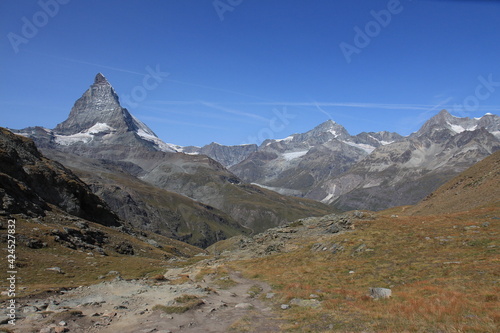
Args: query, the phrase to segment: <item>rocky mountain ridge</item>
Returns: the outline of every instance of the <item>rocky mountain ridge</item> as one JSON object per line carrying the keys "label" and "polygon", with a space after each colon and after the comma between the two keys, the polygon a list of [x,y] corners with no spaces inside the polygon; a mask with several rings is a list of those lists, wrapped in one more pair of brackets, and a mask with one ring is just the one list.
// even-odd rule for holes
{"label": "rocky mountain ridge", "polygon": [[230,170],[247,182],[255,183],[284,194],[301,196],[305,196],[326,180],[341,174],[370,153],[378,147],[397,141],[402,138],[399,134],[387,132],[371,133],[362,133],[352,137],[343,126],[329,119],[306,133],[291,135],[284,139],[264,141],[257,152],[250,155],[242,162],[230,168]]}
{"label": "rocky mountain ridge", "polygon": [[[379,210],[395,206],[415,204],[454,176],[496,151],[500,149],[500,144],[498,128],[500,121],[500,117],[493,115],[486,115],[479,119],[457,118],[452,116],[444,110],[424,124],[421,130],[416,133],[397,142],[377,148],[368,156],[355,165],[348,171],[338,177],[330,179],[314,192],[309,193],[309,197],[324,198],[329,198],[323,201],[343,209],[349,209],[353,208]],[[478,127],[482,123],[487,127]]]}

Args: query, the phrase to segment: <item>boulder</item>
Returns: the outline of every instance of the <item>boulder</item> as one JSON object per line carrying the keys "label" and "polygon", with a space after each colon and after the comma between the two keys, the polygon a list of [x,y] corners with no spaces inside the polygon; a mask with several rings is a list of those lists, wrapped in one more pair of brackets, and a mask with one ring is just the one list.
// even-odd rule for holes
{"label": "boulder", "polygon": [[392,295],[392,291],[391,289],[383,288],[369,288],[370,296],[375,299],[381,299],[390,298]]}
{"label": "boulder", "polygon": [[295,298],[290,301],[290,305],[294,305],[302,307],[317,308],[321,306],[321,302],[319,300],[315,299],[311,299],[305,300],[307,299],[301,299]]}

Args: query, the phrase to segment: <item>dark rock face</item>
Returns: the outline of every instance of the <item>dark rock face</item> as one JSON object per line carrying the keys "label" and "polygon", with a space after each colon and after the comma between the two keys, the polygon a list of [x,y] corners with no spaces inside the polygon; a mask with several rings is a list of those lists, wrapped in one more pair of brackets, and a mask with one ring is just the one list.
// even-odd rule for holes
{"label": "dark rock face", "polygon": [[133,247],[130,243],[124,242],[123,242],[115,246],[115,248],[116,252],[121,254],[128,255],[133,255],[135,252]]}
{"label": "dark rock face", "polygon": [[109,85],[109,83],[102,73],[98,73],[95,78],[94,81],[94,85],[99,85],[101,84],[105,85]]}
{"label": "dark rock face", "polygon": [[102,246],[109,243],[108,236],[104,233],[98,229],[90,228],[87,226],[82,229],[79,229],[64,227],[63,230],[56,229],[52,230],[51,235],[54,236],[54,240],[58,242],[71,249],[94,250],[101,254],[106,255],[105,251],[103,250]]}
{"label": "dark rock face", "polygon": [[3,210],[8,213],[21,213],[34,215],[43,214],[44,210],[50,209],[48,204],[52,204],[71,214],[108,226],[117,226],[121,225],[117,216],[108,209],[106,204],[91,192],[87,186],[69,170],[58,163],[45,158],[38,150],[32,140],[14,134],[6,129],[0,128],[0,196],[2,200]]}

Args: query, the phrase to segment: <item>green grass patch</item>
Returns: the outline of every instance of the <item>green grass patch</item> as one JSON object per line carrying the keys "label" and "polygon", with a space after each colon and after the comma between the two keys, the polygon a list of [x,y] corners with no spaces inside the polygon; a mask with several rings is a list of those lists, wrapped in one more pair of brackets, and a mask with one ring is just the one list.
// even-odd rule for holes
{"label": "green grass patch", "polygon": [[261,294],[263,290],[263,288],[258,285],[253,285],[247,292],[247,294],[249,294],[251,298],[254,298]]}

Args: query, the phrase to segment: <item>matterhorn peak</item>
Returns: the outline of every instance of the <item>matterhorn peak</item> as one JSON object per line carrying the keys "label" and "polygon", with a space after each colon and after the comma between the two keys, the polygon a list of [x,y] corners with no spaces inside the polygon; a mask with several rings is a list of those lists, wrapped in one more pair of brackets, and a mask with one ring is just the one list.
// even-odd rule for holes
{"label": "matterhorn peak", "polygon": [[93,83],[87,91],[83,94],[81,98],[76,101],[70,113],[69,117],[55,128],[56,133],[67,135],[74,134],[87,130],[98,123],[103,123],[108,125],[117,130],[128,130],[130,122],[128,112],[123,112],[124,109],[120,105],[118,96],[103,74],[98,73],[95,78]]}
{"label": "matterhorn peak", "polygon": [[111,85],[102,73],[98,73],[95,77],[94,82],[90,87],[75,103],[67,119],[63,122],[57,125],[53,131],[56,136],[56,142],[65,145],[81,144],[98,145],[104,142],[107,144],[114,142],[133,144],[138,141],[143,143],[145,142],[154,149],[164,151],[172,152],[177,150],[173,145],[167,144],[160,140],[152,130],[146,125],[129,113],[127,109],[123,108],[120,104],[118,96]]}
{"label": "matterhorn peak", "polygon": [[105,77],[102,73],[98,73],[95,77],[94,81],[94,85],[99,85],[101,84],[110,85],[106,78]]}

